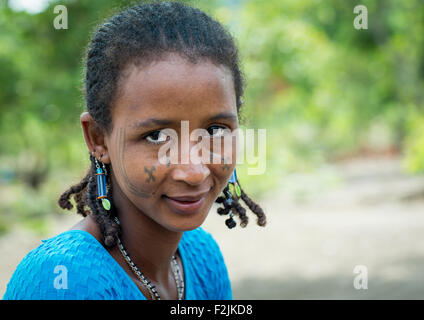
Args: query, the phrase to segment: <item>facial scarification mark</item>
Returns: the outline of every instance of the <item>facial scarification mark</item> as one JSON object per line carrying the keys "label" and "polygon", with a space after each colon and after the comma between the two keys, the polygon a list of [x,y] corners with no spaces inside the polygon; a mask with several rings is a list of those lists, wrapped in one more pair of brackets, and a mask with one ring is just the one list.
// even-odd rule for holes
{"label": "facial scarification mark", "polygon": [[153,172],[155,169],[155,168],[153,165],[152,168],[149,170],[146,166],[145,169],[145,174],[146,172],[149,176],[146,180],[146,182],[150,182],[150,181],[154,182],[155,181],[155,177],[153,176]]}
{"label": "facial scarification mark", "polygon": [[126,133],[126,129],[124,128],[120,128],[118,132],[118,138],[117,136],[118,144],[118,162],[117,169],[124,182],[128,189],[129,190],[135,195],[140,197],[147,198],[149,197],[149,193],[141,191],[130,181],[124,165],[125,161]]}

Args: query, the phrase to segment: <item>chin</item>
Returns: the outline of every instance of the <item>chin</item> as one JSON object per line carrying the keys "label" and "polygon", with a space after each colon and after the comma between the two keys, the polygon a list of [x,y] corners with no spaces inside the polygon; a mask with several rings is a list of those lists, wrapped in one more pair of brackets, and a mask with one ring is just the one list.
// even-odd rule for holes
{"label": "chin", "polygon": [[197,212],[189,215],[185,215],[177,214],[173,212],[167,212],[165,220],[162,224],[165,228],[171,231],[176,232],[183,232],[193,230],[201,226],[204,222],[208,216],[209,210],[202,209]]}

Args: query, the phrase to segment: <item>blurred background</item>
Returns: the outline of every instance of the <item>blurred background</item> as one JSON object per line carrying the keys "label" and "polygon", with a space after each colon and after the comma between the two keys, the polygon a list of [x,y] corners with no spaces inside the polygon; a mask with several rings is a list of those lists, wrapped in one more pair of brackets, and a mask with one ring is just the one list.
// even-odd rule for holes
{"label": "blurred background", "polygon": [[[267,165],[264,175],[247,175],[247,165],[238,167],[239,180],[247,192],[262,205],[269,219],[266,228],[258,227],[252,214],[247,228],[226,229],[223,218],[212,211],[203,227],[212,233],[223,251],[232,282],[234,299],[424,299],[424,293],[424,175],[424,4],[422,0],[380,0],[368,1],[326,0],[241,0],[213,1],[185,1],[205,11],[220,21],[236,37],[247,82],[242,118],[244,128],[265,128],[267,132]],[[73,211],[63,211],[57,204],[58,197],[71,185],[79,182],[89,166],[88,153],[78,119],[85,106],[82,93],[83,57],[90,34],[97,24],[121,7],[128,5],[128,1],[76,0],[49,1],[45,0],[0,0],[0,297],[4,294],[8,280],[23,257],[45,239],[68,229],[81,218]],[[53,7],[58,4],[66,5],[68,12],[68,30],[55,30]],[[364,4],[368,10],[368,29],[354,29],[354,6]],[[357,265],[367,267],[368,289],[356,290],[353,284]]]}

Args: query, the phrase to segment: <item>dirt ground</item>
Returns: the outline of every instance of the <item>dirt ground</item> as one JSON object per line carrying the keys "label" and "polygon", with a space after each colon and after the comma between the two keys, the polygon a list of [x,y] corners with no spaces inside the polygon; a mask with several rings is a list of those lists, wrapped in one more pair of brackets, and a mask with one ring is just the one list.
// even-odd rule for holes
{"label": "dirt ground", "polygon": [[[232,282],[234,299],[424,299],[424,243],[423,239],[424,221],[424,176],[412,176],[402,173],[400,159],[383,157],[352,160],[327,166],[312,174],[298,174],[287,177],[280,190],[275,190],[259,201],[268,217],[268,225],[264,228],[258,227],[252,214],[249,225],[245,229],[237,228],[228,231],[224,224],[225,218],[211,212],[203,227],[214,235],[223,253]],[[52,221],[49,234],[41,237],[19,228],[0,238],[0,298],[4,294],[6,285],[16,266],[29,251],[40,244],[40,240],[64,231],[81,218],[75,214],[67,214]],[[358,275],[354,272],[355,266],[365,266],[368,275],[367,289],[355,289],[354,280]]]}

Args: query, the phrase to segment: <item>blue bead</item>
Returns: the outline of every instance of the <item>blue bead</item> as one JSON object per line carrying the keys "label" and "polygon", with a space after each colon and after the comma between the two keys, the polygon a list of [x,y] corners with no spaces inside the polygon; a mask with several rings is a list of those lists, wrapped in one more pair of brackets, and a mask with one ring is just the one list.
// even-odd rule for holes
{"label": "blue bead", "polygon": [[228,206],[232,206],[233,202],[234,201],[230,198],[229,198],[225,200],[225,204]]}
{"label": "blue bead", "polygon": [[103,174],[99,174],[95,177],[97,177],[97,189],[98,197],[103,197],[107,195],[106,192],[106,184],[105,175]]}
{"label": "blue bead", "polygon": [[233,183],[237,182],[237,178],[236,171],[235,168],[229,180],[230,183],[235,184]]}

